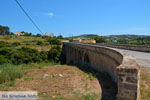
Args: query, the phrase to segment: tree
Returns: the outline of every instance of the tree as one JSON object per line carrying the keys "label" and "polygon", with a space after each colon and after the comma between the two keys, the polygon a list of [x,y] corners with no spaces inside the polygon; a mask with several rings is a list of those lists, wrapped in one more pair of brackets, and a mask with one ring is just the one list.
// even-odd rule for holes
{"label": "tree", "polygon": [[64,36],[60,35],[58,36],[57,37],[57,38],[62,39],[64,38],[62,37]]}
{"label": "tree", "polygon": [[129,44],[127,43],[129,42],[124,39],[120,39],[116,42],[119,44]]}
{"label": "tree", "polygon": [[33,34],[31,33],[25,32],[24,35],[27,36],[31,36]]}
{"label": "tree", "polygon": [[51,45],[61,45],[61,40],[57,39],[59,38],[52,37],[54,38],[49,38],[48,41],[50,44]]}
{"label": "tree", "polygon": [[37,35],[36,33],[36,37],[41,37],[42,35],[38,33]]}
{"label": "tree", "polygon": [[7,26],[1,26],[0,24],[0,35],[6,35],[10,34],[9,27]]}
{"label": "tree", "polygon": [[31,36],[33,34],[31,33],[30,33],[22,31],[21,34],[22,32],[24,36]]}
{"label": "tree", "polygon": [[93,38],[96,40],[96,43],[105,43],[106,41],[103,37],[97,36]]}
{"label": "tree", "polygon": [[60,60],[61,51],[61,47],[58,45],[54,46],[51,48],[52,49],[48,51],[48,59],[55,62],[59,62]]}

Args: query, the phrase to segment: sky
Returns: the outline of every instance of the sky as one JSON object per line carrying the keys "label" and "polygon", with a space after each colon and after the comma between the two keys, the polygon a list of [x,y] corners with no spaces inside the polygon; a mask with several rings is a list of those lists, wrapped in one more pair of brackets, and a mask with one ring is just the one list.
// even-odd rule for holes
{"label": "sky", "polygon": [[[83,34],[87,34],[110,35],[130,34],[145,35],[150,35],[150,0],[18,0],[23,7],[26,11],[32,18],[42,31],[42,35],[46,32],[51,32],[55,34],[56,35],[71,36],[75,36]],[[11,31],[14,32],[24,31],[33,33],[34,34],[40,33],[33,25],[30,21],[18,6],[15,0],[1,0],[0,17],[0,25],[9,26]]]}

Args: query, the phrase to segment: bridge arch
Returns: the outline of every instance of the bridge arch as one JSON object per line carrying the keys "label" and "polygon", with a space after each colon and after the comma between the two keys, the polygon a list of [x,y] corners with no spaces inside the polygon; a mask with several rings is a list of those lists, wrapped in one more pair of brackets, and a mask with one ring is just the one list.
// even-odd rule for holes
{"label": "bridge arch", "polygon": [[89,53],[85,53],[83,58],[84,60],[85,65],[86,64],[90,64],[90,60],[88,54]]}

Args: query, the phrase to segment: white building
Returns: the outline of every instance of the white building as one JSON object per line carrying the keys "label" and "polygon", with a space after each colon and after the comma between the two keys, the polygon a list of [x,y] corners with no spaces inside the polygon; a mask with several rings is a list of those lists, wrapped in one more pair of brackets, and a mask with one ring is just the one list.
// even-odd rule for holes
{"label": "white building", "polygon": [[19,35],[24,35],[24,33],[22,32],[16,32],[15,35],[21,36]]}
{"label": "white building", "polygon": [[46,31],[45,36],[54,37],[54,33],[51,33],[47,32]]}
{"label": "white building", "polygon": [[73,42],[78,43],[82,41],[82,39],[80,38],[75,38],[74,37]]}

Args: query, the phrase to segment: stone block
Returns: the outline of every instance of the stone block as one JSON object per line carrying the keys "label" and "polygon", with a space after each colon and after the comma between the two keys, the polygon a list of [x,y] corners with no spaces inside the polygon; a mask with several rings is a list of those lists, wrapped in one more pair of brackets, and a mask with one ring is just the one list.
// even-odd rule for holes
{"label": "stone block", "polygon": [[124,89],[133,90],[137,90],[137,84],[129,84],[125,83],[124,85]]}
{"label": "stone block", "polygon": [[128,77],[127,76],[126,81],[132,83],[137,83],[137,78],[135,77]]}

